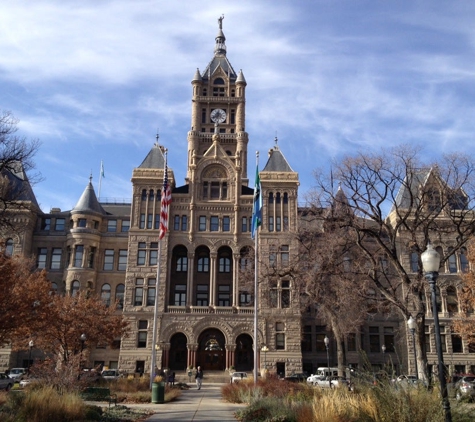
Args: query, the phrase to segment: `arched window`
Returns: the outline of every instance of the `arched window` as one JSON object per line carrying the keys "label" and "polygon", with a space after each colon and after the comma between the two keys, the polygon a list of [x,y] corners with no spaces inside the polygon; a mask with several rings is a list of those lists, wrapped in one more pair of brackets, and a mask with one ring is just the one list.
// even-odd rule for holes
{"label": "arched window", "polygon": [[115,297],[116,302],[117,300],[117,309],[123,309],[124,302],[125,286],[124,284],[118,284],[116,288]]}
{"label": "arched window", "polygon": [[106,283],[102,285],[101,294],[101,298],[106,305],[106,306],[110,306],[111,294],[111,288],[109,284]]}
{"label": "arched window", "polygon": [[231,262],[230,258],[226,257],[223,257],[219,258],[219,272],[222,273],[224,272],[229,273],[231,270]]}
{"label": "arched window", "polygon": [[208,200],[224,200],[228,199],[228,188],[227,184],[228,178],[227,173],[224,167],[215,165],[212,165],[204,171],[202,178],[202,193],[203,199]]}
{"label": "arched window", "polygon": [[447,311],[451,313],[457,313],[459,309],[458,303],[458,299],[456,289],[454,286],[449,286],[446,290],[447,295],[446,297],[447,307]]}
{"label": "arched window", "polygon": [[418,258],[418,254],[417,251],[413,250],[411,252],[410,258],[411,268],[411,272],[418,272],[419,268]]}
{"label": "arched window", "polygon": [[72,283],[71,288],[71,296],[73,297],[77,296],[79,292],[80,284],[78,280],[74,280]]}
{"label": "arched window", "polygon": [[460,253],[460,268],[462,272],[468,272],[469,270],[469,262],[467,258],[467,252],[466,248],[461,248]]}
{"label": "arched window", "polygon": [[450,273],[456,273],[457,271],[457,265],[456,256],[453,252],[453,248],[450,247],[448,250],[449,257],[448,260],[448,268]]}
{"label": "arched window", "polygon": [[437,311],[438,313],[442,312],[442,301],[441,292],[439,286],[436,286],[436,293]]}
{"label": "arched window", "polygon": [[13,252],[13,245],[14,247],[13,239],[10,238],[6,240],[5,247],[6,245],[5,254],[8,256],[12,256]]}
{"label": "arched window", "polygon": [[144,189],[142,191],[141,199],[142,201],[146,201],[147,197],[147,191],[148,190]]}
{"label": "arched window", "polygon": [[441,273],[445,272],[445,267],[442,261],[444,256],[443,250],[442,247],[439,246],[435,248],[436,250],[439,254],[441,261],[439,269],[439,273]]}
{"label": "arched window", "polygon": [[150,189],[149,194],[149,200],[152,201],[154,200],[154,190],[152,189]]}
{"label": "arched window", "polygon": [[269,195],[268,203],[271,204],[275,203],[274,202],[274,197],[273,192],[270,192]]}
{"label": "arched window", "polygon": [[200,272],[209,272],[209,257],[199,257],[197,263],[197,271]]}
{"label": "arched window", "polygon": [[281,203],[281,195],[279,191],[276,195],[276,203],[279,204]]}

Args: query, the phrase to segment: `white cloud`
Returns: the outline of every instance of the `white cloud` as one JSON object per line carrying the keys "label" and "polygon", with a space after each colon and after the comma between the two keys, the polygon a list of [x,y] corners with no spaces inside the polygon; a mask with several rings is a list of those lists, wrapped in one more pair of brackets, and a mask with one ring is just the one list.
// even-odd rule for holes
{"label": "white cloud", "polygon": [[17,1],[0,4],[0,104],[20,118],[20,131],[30,137],[39,138],[43,144],[37,163],[47,180],[35,188],[44,203],[57,201],[62,208],[74,205],[85,187],[92,168],[96,174],[100,159],[106,160],[109,178],[102,191],[108,196],[129,195],[132,168],[139,165],[153,143],[158,128],[161,141],[169,147],[176,178],[181,181],[186,171],[186,136],[191,120],[191,80],[196,68],[204,69],[212,57],[218,17],[224,13],[223,30],[227,38],[228,56],[236,71],[242,68],[247,81],[247,129],[251,140],[248,151],[268,151],[277,133],[281,148],[294,169],[300,173],[302,188],[311,186],[312,169],[346,152],[404,143],[432,142],[441,151],[470,147],[474,131],[475,100],[473,59],[475,46],[475,5],[462,1],[375,2],[254,0],[220,4],[207,0],[201,2],[152,0],[84,0],[80,2],[60,2],[55,0]]}

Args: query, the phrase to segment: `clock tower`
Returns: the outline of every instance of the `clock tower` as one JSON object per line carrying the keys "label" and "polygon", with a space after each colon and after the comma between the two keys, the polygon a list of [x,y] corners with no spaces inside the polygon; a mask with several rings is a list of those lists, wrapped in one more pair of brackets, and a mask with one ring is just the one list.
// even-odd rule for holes
{"label": "clock tower", "polygon": [[245,129],[245,96],[246,82],[242,70],[236,73],[228,59],[226,53],[225,35],[222,30],[222,22],[224,17],[218,18],[219,28],[215,41],[214,56],[203,72],[197,69],[192,81],[192,114],[191,129],[188,134],[188,153],[187,182],[191,181],[194,168],[200,160],[213,145],[215,138],[224,150],[238,173],[236,182],[248,186],[247,171],[247,155],[248,135]]}

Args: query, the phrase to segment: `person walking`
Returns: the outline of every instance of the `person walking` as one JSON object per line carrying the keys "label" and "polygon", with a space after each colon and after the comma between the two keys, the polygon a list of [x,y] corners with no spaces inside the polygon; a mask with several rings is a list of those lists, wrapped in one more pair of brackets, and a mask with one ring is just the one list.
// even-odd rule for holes
{"label": "person walking", "polygon": [[203,375],[203,371],[202,371],[200,366],[197,367],[197,373],[196,371],[195,378],[198,391],[199,389],[200,391],[202,383]]}

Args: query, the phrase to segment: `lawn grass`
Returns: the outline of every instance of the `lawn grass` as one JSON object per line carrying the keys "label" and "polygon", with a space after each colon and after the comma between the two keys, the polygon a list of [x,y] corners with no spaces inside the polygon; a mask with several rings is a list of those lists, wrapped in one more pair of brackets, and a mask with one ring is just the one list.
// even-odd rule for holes
{"label": "lawn grass", "polygon": [[[117,394],[118,399],[123,403],[117,406],[98,406],[87,404],[81,399],[79,392],[75,391],[65,392],[54,387],[37,384],[33,384],[23,389],[12,390],[8,393],[0,391],[0,422],[41,422],[50,421],[59,422],[112,421],[116,422],[125,421],[129,422],[142,420],[153,412],[148,409],[131,409],[123,405],[127,403],[151,403],[151,394],[148,383],[138,380],[124,380],[124,381],[107,383],[103,385],[109,387],[112,393]],[[165,387],[165,402],[173,401],[181,395],[182,386],[177,385],[173,387],[169,386]]]}

